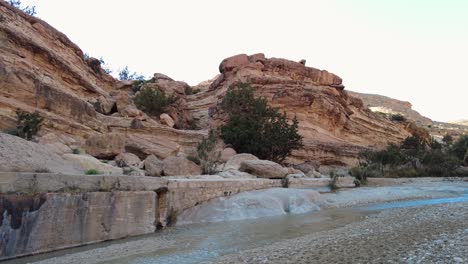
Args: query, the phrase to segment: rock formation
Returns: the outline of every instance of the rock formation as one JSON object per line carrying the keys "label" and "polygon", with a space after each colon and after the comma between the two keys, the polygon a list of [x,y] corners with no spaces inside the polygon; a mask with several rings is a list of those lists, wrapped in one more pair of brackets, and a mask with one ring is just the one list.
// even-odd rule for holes
{"label": "rock formation", "polygon": [[209,123],[217,125],[223,122],[223,115],[219,106],[224,95],[231,85],[241,82],[250,83],[255,90],[256,95],[267,98],[271,105],[287,112],[291,118],[295,116],[299,119],[300,132],[304,138],[304,149],[294,151],[287,162],[298,163],[308,160],[317,160],[326,165],[349,165],[354,163],[360,151],[366,148],[377,148],[385,146],[388,142],[398,142],[410,135],[412,131],[407,125],[395,123],[385,119],[369,111],[358,98],[349,96],[344,87],[341,78],[329,72],[308,67],[300,63],[282,59],[273,58],[267,59],[262,53],[249,56],[242,54],[224,60],[220,66],[220,74],[217,79],[213,81],[208,91],[187,99],[187,111],[191,112],[194,118],[202,124]]}
{"label": "rock formation", "polygon": [[[228,88],[236,82],[250,82],[257,95],[266,97],[271,105],[287,112],[290,117],[297,116],[305,147],[292,153],[288,163],[301,163],[308,160],[316,160],[325,165],[347,165],[355,163],[361,149],[385,146],[389,142],[398,142],[410,135],[411,129],[404,125],[390,122],[367,110],[361,100],[347,95],[341,78],[329,72],[308,67],[304,63],[274,58],[267,59],[262,53],[250,56],[241,54],[224,60],[219,67],[220,75],[211,81],[192,87],[159,73],[154,74],[153,78],[142,84],[144,88],[161,89],[168,95],[176,96],[176,100],[162,115],[149,116],[138,109],[133,102],[132,81],[119,81],[104,72],[98,59],[85,57],[82,51],[64,35],[40,19],[26,15],[0,0],[0,9],[3,19],[0,28],[2,42],[0,57],[0,131],[15,126],[17,108],[29,112],[38,111],[45,119],[36,142],[47,141],[56,153],[63,154],[82,149],[97,158],[112,159],[123,152],[135,154],[141,161],[152,155],[161,160],[182,153],[189,154],[207,133],[208,127],[221,125],[224,117],[219,105]],[[51,138],[67,139],[57,142],[50,142]]]}
{"label": "rock formation", "polygon": [[[86,139],[90,140],[85,148],[98,158],[112,158],[120,153],[115,152],[121,147],[122,141],[108,150],[98,150],[99,145],[91,145],[97,143],[91,139],[95,137],[102,138],[109,133],[123,138],[124,150],[133,153],[144,159],[143,155],[155,154],[162,158],[194,147],[206,133],[202,131],[188,131],[173,129],[150,118],[135,107],[132,102],[131,81],[119,81],[104,72],[96,58],[87,58],[78,46],[73,43],[64,35],[39,18],[29,16],[14,8],[4,1],[0,1],[0,12],[3,18],[0,28],[1,44],[0,51],[0,131],[15,127],[16,117],[15,111],[19,108],[27,112],[38,111],[45,119],[39,134],[39,139],[48,134],[58,137],[73,138],[73,148],[81,148]],[[182,92],[186,84],[158,75],[155,82],[178,93]],[[71,152],[61,145],[57,148],[64,152]]]}

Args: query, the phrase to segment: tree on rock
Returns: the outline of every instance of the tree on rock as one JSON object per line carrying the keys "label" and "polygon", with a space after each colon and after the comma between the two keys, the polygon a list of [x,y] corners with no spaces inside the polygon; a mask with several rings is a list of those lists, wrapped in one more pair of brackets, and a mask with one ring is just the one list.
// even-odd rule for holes
{"label": "tree on rock", "polygon": [[298,122],[295,117],[289,124],[286,113],[280,113],[278,109],[269,107],[265,98],[255,98],[253,89],[249,84],[241,83],[231,87],[227,93],[222,103],[222,107],[229,117],[227,123],[221,127],[221,135],[226,144],[231,144],[236,151],[240,153],[250,153],[262,159],[271,160],[277,162],[282,162],[290,154],[292,150],[302,147],[302,137],[298,132]]}

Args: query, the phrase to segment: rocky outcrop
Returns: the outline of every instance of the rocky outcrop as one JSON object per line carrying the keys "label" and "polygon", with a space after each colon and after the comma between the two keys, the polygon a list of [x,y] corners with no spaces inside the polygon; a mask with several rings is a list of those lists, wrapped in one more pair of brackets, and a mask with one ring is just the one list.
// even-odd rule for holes
{"label": "rocky outcrop", "polygon": [[46,146],[25,140],[16,136],[0,133],[0,171],[19,172],[36,172],[41,173],[48,172],[72,174],[84,174],[84,169],[79,164],[66,160],[54,153]]}
{"label": "rocky outcrop", "polygon": [[187,105],[188,109],[200,123],[210,123],[215,126],[221,124],[226,118],[221,109],[220,104],[226,91],[234,84],[242,82],[251,84],[257,96],[265,97],[271,105],[287,112],[291,118],[296,116],[299,122],[299,132],[304,138],[304,149],[294,151],[287,161],[291,163],[298,163],[312,159],[320,161],[324,165],[350,165],[356,162],[359,152],[367,148],[380,148],[391,142],[399,142],[411,134],[400,124],[396,124],[369,111],[358,98],[349,96],[344,87],[341,78],[329,72],[308,67],[300,63],[278,58],[266,58],[262,53],[250,56],[240,55],[225,59],[220,66],[220,75],[211,85],[208,91],[188,100]]}
{"label": "rocky outcrop", "polygon": [[125,143],[125,137],[122,135],[114,133],[104,134],[99,134],[93,135],[87,139],[84,148],[86,153],[98,158],[105,159],[112,159],[116,156],[122,153]]}
{"label": "rocky outcrop", "polygon": [[[51,133],[59,137],[63,136],[72,138],[79,144],[73,148],[81,148],[86,139],[110,133],[119,133],[130,139],[137,135],[133,141],[129,140],[125,146],[142,159],[151,154],[157,154],[161,159],[173,154],[176,149],[182,151],[193,149],[206,133],[205,131],[194,131],[188,132],[171,128],[155,119],[151,119],[136,108],[132,101],[133,93],[131,89],[133,82],[116,80],[102,69],[99,60],[85,57],[81,49],[61,33],[39,18],[29,16],[14,8],[4,1],[0,1],[0,12],[3,18],[0,24],[0,36],[1,40],[0,54],[0,130],[8,129],[15,126],[17,108],[30,112],[38,111],[45,119],[38,136],[39,138]],[[167,92],[171,91],[182,96],[187,84],[174,81],[167,76],[155,75],[154,82]],[[110,159],[119,154],[114,149],[110,152],[96,153],[97,157]],[[61,153],[70,153],[69,149],[57,144],[49,146]]]}
{"label": "rocky outcrop", "polygon": [[92,156],[87,155],[69,154],[63,154],[63,158],[68,161],[79,164],[84,170],[80,174],[86,173],[86,171],[92,170],[99,174],[116,175],[123,175],[123,171],[122,168],[112,166],[108,164],[104,163],[97,159]]}

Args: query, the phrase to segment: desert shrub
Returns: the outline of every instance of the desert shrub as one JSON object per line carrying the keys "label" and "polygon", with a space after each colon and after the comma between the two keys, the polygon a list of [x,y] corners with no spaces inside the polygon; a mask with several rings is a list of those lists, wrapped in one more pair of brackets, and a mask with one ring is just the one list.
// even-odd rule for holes
{"label": "desert shrub", "polygon": [[453,142],[453,138],[452,136],[447,134],[447,135],[444,136],[442,140],[446,145],[450,146]]}
{"label": "desert shrub", "polygon": [[406,120],[406,119],[403,115],[399,114],[391,114],[390,116],[390,120],[398,122],[405,122]]}
{"label": "desert shrub", "polygon": [[216,169],[220,163],[220,159],[221,153],[216,150],[216,146],[218,137],[218,133],[211,129],[207,138],[205,138],[198,144],[197,149],[196,156],[199,161],[199,165],[201,166],[202,172],[204,174],[213,174],[217,172]]}
{"label": "desert shrub", "polygon": [[199,93],[201,90],[198,88],[195,89],[189,86],[186,86],[184,89],[184,94],[187,95],[191,95]]}
{"label": "desert shrub", "polygon": [[234,149],[240,153],[250,153],[260,158],[274,161],[281,162],[289,155],[292,150],[302,147],[302,137],[298,133],[298,122],[295,117],[289,125],[286,113],[281,114],[278,109],[269,107],[265,98],[255,98],[253,89],[247,84],[237,84],[228,91],[222,103],[223,110],[228,114],[228,120],[226,124],[221,127],[221,135],[226,143],[232,145]]}
{"label": "desert shrub", "polygon": [[468,135],[467,135],[460,137],[451,147],[450,152],[455,156],[461,161],[463,161],[465,165],[468,165]]}
{"label": "desert shrub", "polygon": [[110,67],[105,61],[103,57],[100,57],[99,61],[100,61],[101,68],[105,71],[106,74],[110,74],[112,73],[112,69],[111,71]]}
{"label": "desert shrub", "polygon": [[23,138],[27,140],[31,140],[33,136],[35,136],[38,132],[44,119],[39,112],[29,113],[19,109],[16,110],[17,122],[16,127],[7,130],[6,133],[14,135]]}
{"label": "desert shrub", "polygon": [[144,81],[144,76],[139,74],[135,72],[131,73],[130,72],[127,65],[120,71],[119,70],[118,77],[119,75],[119,80],[135,80]]}
{"label": "desert shrub", "polygon": [[95,169],[89,169],[85,171],[85,175],[99,175],[103,173]]}
{"label": "desert shrub", "polygon": [[72,148],[72,153],[77,155],[80,154],[81,154],[81,153],[80,149],[76,148],[74,148],[73,150]]}
{"label": "desert shrub", "polygon": [[175,102],[176,98],[172,96],[167,96],[164,91],[157,89],[147,88],[143,88],[145,89],[140,90],[134,98],[134,102],[137,107],[144,112],[151,115],[159,115],[165,111],[168,106]]}
{"label": "desert shrub", "polygon": [[7,2],[14,7],[29,15],[33,16],[37,14],[35,6],[29,6],[23,7],[21,1],[17,0],[11,0]]}

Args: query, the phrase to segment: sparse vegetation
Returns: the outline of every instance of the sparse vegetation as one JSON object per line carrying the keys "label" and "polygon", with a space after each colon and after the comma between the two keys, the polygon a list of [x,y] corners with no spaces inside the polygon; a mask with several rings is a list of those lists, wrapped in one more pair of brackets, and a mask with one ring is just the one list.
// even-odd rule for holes
{"label": "sparse vegetation", "polygon": [[199,88],[193,89],[192,87],[188,86],[186,86],[184,90],[185,95],[190,95],[199,93],[201,90]]}
{"label": "sparse vegetation", "polygon": [[146,88],[141,89],[134,98],[134,102],[137,107],[144,112],[151,115],[159,115],[164,112],[167,107],[176,101],[176,98],[172,96],[167,96],[164,91],[158,89]]}
{"label": "sparse vegetation", "polygon": [[219,162],[221,154],[220,152],[216,150],[216,146],[218,137],[218,133],[211,129],[207,138],[205,138],[198,144],[197,149],[197,154],[196,158],[199,160],[199,164],[201,167],[203,174],[214,174],[218,171],[216,169],[220,162]]}
{"label": "sparse vegetation", "polygon": [[131,73],[130,72],[127,66],[125,66],[121,71],[120,70],[118,74],[119,76],[119,80],[135,80],[144,81],[144,76],[139,74],[135,72]]}
{"label": "sparse vegetation", "polygon": [[399,146],[394,144],[388,145],[386,149],[378,151],[365,151],[361,153],[361,161],[359,166],[350,170],[351,175],[352,175],[362,182],[366,181],[368,177],[408,177],[431,176],[443,177],[444,176],[458,176],[456,169],[463,165],[467,165],[466,159],[468,155],[468,136],[462,137],[450,147],[448,144],[443,145],[434,140],[426,140],[413,136],[405,139]]}
{"label": "sparse vegetation", "polygon": [[101,64],[101,68],[108,74],[111,74],[112,72],[112,71],[109,66],[104,60],[103,57],[99,57],[101,58],[99,60]]}
{"label": "sparse vegetation", "polygon": [[16,110],[17,122],[16,127],[4,131],[9,134],[17,136],[23,138],[27,140],[31,140],[38,132],[44,119],[39,112],[29,113],[19,109]]}
{"label": "sparse vegetation", "polygon": [[103,173],[95,169],[89,169],[85,171],[85,175],[99,175]]}
{"label": "sparse vegetation", "polygon": [[391,114],[390,116],[390,120],[398,122],[405,122],[406,120],[406,119],[403,115],[399,114]]}
{"label": "sparse vegetation", "polygon": [[255,98],[253,88],[246,84],[237,84],[228,91],[223,101],[222,106],[229,118],[226,124],[221,127],[221,135],[226,143],[232,145],[234,149],[240,153],[250,153],[262,159],[271,160],[277,162],[281,162],[290,154],[292,150],[302,147],[302,137],[298,133],[298,122],[295,117],[289,125],[286,113],[281,114],[278,109],[269,107],[265,98]]}
{"label": "sparse vegetation", "polygon": [[76,148],[75,148],[73,149],[72,150],[72,154],[77,154],[75,155],[81,154],[81,153],[80,149]]}
{"label": "sparse vegetation", "polygon": [[27,6],[23,7],[21,1],[19,0],[11,0],[7,2],[14,7],[29,15],[33,16],[37,14],[35,6]]}

